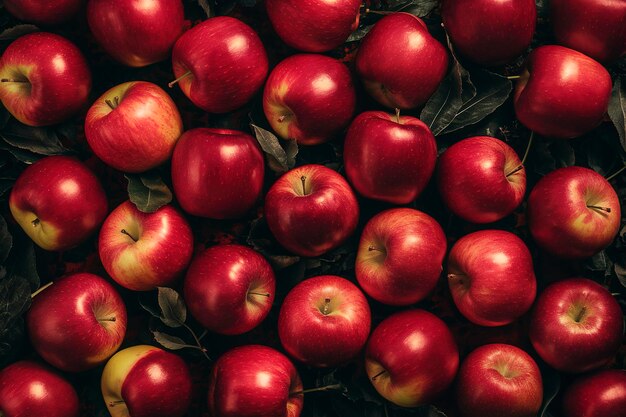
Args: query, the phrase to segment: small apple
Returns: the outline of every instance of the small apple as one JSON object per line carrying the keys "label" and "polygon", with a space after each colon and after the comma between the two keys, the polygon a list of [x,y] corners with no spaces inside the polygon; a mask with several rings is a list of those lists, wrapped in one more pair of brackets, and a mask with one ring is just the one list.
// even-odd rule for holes
{"label": "small apple", "polygon": [[73,17],[81,8],[86,0],[4,0],[4,5],[7,11],[19,19],[26,22],[44,26],[58,25],[65,22]]}
{"label": "small apple", "polygon": [[609,369],[583,376],[573,382],[565,391],[563,398],[563,407],[565,417],[622,417],[626,408],[626,371],[622,369]]}

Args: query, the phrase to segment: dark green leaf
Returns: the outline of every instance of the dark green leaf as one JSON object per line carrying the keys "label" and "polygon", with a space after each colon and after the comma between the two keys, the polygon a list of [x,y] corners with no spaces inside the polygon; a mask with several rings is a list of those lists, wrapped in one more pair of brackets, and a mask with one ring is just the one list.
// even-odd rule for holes
{"label": "dark green leaf", "polygon": [[173,336],[168,334],[157,331],[152,331],[155,340],[164,347],[171,350],[177,350],[189,347],[189,345],[185,343],[185,341],[178,337]]}
{"label": "dark green leaf", "polygon": [[626,149],[626,75],[620,75],[615,81],[608,109],[608,114],[616,129],[619,135],[623,148]]}
{"label": "dark green leaf", "polygon": [[405,3],[408,3],[403,6],[398,8],[394,8],[395,11],[400,11],[408,13],[414,15],[418,17],[424,17],[430,14],[439,4],[439,0],[413,0]]}
{"label": "dark green leaf", "polygon": [[11,275],[0,280],[0,329],[5,329],[11,327],[20,316],[27,310],[31,303],[31,290],[27,280],[17,275]]}
{"label": "dark green leaf", "polygon": [[[139,302],[140,306],[145,310],[152,316],[156,318],[160,318],[162,314],[161,314],[160,310],[156,308],[151,305],[146,301],[142,299],[142,295],[140,295]],[[145,293],[145,292],[141,294],[153,294],[151,293]]]}
{"label": "dark green leaf", "polygon": [[614,266],[614,270],[617,276],[620,283],[623,287],[626,287],[626,267],[623,266],[615,262]]}
{"label": "dark green leaf", "polygon": [[371,24],[369,25],[361,26],[354,31],[348,38],[345,42],[353,42],[361,40],[373,27],[375,25]]}
{"label": "dark green leaf", "polygon": [[5,41],[17,39],[21,36],[31,33],[39,31],[39,29],[37,26],[29,24],[22,24],[9,28],[5,29],[0,35],[0,41]]}
{"label": "dark green leaf", "polygon": [[0,263],[4,263],[8,256],[12,248],[13,244],[13,236],[9,233],[7,224],[4,218],[0,214]]}
{"label": "dark green leaf", "polygon": [[300,261],[300,257],[296,256],[282,255],[268,255],[268,260],[272,266],[274,270],[280,270],[295,264]]}
{"label": "dark green leaf", "polygon": [[257,1],[255,0],[239,0],[239,3],[245,7],[253,7],[256,5]]}
{"label": "dark green leaf", "polygon": [[156,172],[147,172],[140,174],[124,174],[128,182],[128,192],[130,201],[141,211],[147,213],[152,213],[156,211],[161,207],[172,202],[172,195],[171,191]]}
{"label": "dark green leaf", "polygon": [[12,256],[8,259],[13,259],[14,262],[10,271],[11,275],[17,275],[23,278],[30,285],[30,291],[36,291],[40,286],[40,278],[38,274],[34,244],[31,239],[25,239],[14,243],[14,248],[12,254],[17,256]]}
{"label": "dark green leaf", "polygon": [[28,151],[41,155],[52,155],[67,154],[68,150],[61,143],[54,129],[50,127],[33,127],[27,126],[19,122],[15,119],[11,119],[2,131],[1,135],[5,142],[15,148]]}
{"label": "dark green leaf", "polygon": [[559,139],[554,140],[545,138],[538,138],[533,143],[531,150],[533,156],[532,161],[533,170],[540,175],[544,175],[558,168],[575,165],[575,152],[571,145],[570,141]]}
{"label": "dark green leaf", "polygon": [[7,151],[17,160],[23,163],[27,164],[31,164],[42,158],[42,156],[29,151],[19,149],[14,147],[10,145],[4,141],[0,140],[0,149]]}
{"label": "dark green leaf", "polygon": [[281,145],[278,138],[271,132],[255,125],[250,123],[256,138],[262,149],[266,154],[268,158],[268,165],[274,172],[283,173],[294,167],[296,161],[295,158],[298,152],[298,147],[295,140],[287,140],[285,149]]}
{"label": "dark green leaf", "polygon": [[538,417],[548,417],[547,409],[551,402],[557,395],[560,389],[561,382],[561,378],[559,373],[552,369],[546,366],[542,371],[543,391],[543,403],[538,415]]}
{"label": "dark green leaf", "polygon": [[0,178],[0,196],[4,195],[8,190],[12,188],[16,180],[15,178]]}
{"label": "dark green leaf", "polygon": [[19,317],[12,322],[12,324],[8,327],[0,329],[0,368],[4,367],[10,363],[15,361],[23,353],[23,349],[27,338],[25,330],[25,324],[22,317]]}
{"label": "dark green leaf", "polygon": [[165,325],[176,328],[181,326],[185,323],[187,312],[185,304],[180,294],[171,288],[163,287],[158,287],[158,302],[162,314],[160,318]]}
{"label": "dark green leaf", "polygon": [[213,16],[213,13],[210,5],[209,0],[198,0],[198,5],[203,9],[205,13],[207,18],[209,18]]}

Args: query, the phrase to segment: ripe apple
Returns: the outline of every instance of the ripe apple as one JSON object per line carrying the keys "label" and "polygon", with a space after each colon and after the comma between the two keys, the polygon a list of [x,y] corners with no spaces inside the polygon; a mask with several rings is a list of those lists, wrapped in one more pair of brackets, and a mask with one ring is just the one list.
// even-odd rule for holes
{"label": "ripe apple", "polygon": [[558,43],[581,52],[601,62],[609,62],[613,61],[626,53],[626,2],[619,0],[551,0],[550,5],[551,14],[550,19]]}
{"label": "ripe apple", "polygon": [[140,345],[123,349],[110,358],[103,370],[101,378],[101,390],[108,410],[112,417],[181,417],[185,415],[191,403],[192,382],[186,363],[176,355],[155,347],[146,345]]}
{"label": "ripe apple", "polygon": [[539,296],[531,316],[529,331],[530,341],[541,358],[550,366],[560,371],[575,373],[586,372],[607,365],[613,358],[620,347],[623,335],[623,318],[621,309],[618,303],[606,289],[596,282],[583,278],[570,278],[551,284]]}
{"label": "ripe apple", "polygon": [[357,27],[359,23],[361,0],[344,0],[329,2],[322,0],[302,2],[295,2],[288,0],[267,0],[265,4],[269,19],[277,33],[285,43],[299,50],[310,52],[324,52],[335,48],[344,43],[349,36]]}
{"label": "ripe apple", "polygon": [[415,407],[429,403],[439,394],[451,385],[456,375],[459,363],[459,353],[452,334],[444,322],[434,315],[424,310],[414,309],[393,314],[382,321],[374,330],[366,346],[365,365],[368,376],[378,393],[391,402],[402,407]]}
{"label": "ripe apple", "polygon": [[93,104],[86,115],[85,126],[86,139],[94,153],[108,165],[120,171],[133,173],[142,172],[156,167],[169,159],[179,138],[183,131],[182,120],[176,105],[166,92],[156,85],[148,82],[139,81],[123,83],[108,90]]}
{"label": "ripe apple", "polygon": [[171,286],[183,273],[190,261],[193,253],[193,236],[191,228],[183,216],[170,205],[163,206],[153,213],[142,213],[130,201],[126,201],[113,210],[104,223],[100,231],[98,248],[101,261],[108,274],[120,285],[131,290],[140,291],[152,290],[160,286]]}
{"label": "ripe apple", "polygon": [[0,371],[0,414],[4,417],[79,417],[79,400],[76,392],[72,385],[56,373],[41,365],[32,361],[22,360],[11,365]]}
{"label": "ripe apple", "polygon": [[19,121],[29,126],[43,126],[56,124],[67,120],[86,105],[91,87],[91,74],[86,60],[80,50],[72,43],[59,35],[43,32],[38,32],[21,36],[8,46],[0,59],[0,99],[9,112]]}
{"label": "ripe apple", "polygon": [[288,293],[281,306],[278,321],[278,332],[283,347],[291,357],[310,366],[321,367],[333,367],[343,365],[357,357],[365,345],[370,332],[371,316],[368,302],[359,288],[348,280],[337,276],[325,275],[306,279],[298,284]]}
{"label": "ripe apple", "polygon": [[489,344],[480,347],[470,353],[461,364],[457,380],[456,395],[458,407],[464,417],[506,416],[511,417],[536,417],[542,404],[543,390],[540,371],[534,360],[524,351],[514,346],[505,344]]}
{"label": "ripe apple", "polygon": [[526,60],[526,68],[516,86],[514,97],[515,113],[520,122],[533,131],[544,136],[567,139],[580,136],[588,132],[600,124],[607,110],[612,87],[612,82],[609,73],[601,64],[581,53],[565,47],[553,45],[546,45],[534,49]]}
{"label": "ripe apple", "polygon": [[343,130],[351,121],[355,111],[356,99],[352,77],[346,65],[335,59],[317,54],[296,54],[282,61],[272,70],[265,85],[263,96],[263,107],[266,118],[274,131],[284,139],[296,139],[300,145],[313,145],[327,142]]}
{"label": "ripe apple", "polygon": [[527,215],[530,231],[535,241],[541,248],[554,255],[564,258],[584,258],[592,256],[609,245],[618,233],[621,215],[620,203],[616,192],[606,179],[594,171],[586,168],[572,166],[554,170],[543,177],[531,191],[528,201]]}
{"label": "ripe apple", "polygon": [[141,67],[167,59],[173,46],[183,32],[184,26],[184,8],[181,0],[155,0],[139,1],[117,0],[89,0],[87,6],[87,18],[90,29],[96,40],[108,54],[125,65],[133,67]]}
{"label": "ripe apple", "polygon": [[466,138],[450,146],[440,157],[437,172],[438,189],[443,201],[453,214],[473,223],[489,223],[497,221],[509,215],[522,203],[526,190],[526,172],[517,154],[509,145],[495,138],[484,136]]}
{"label": "ripe apple", "polygon": [[127,317],[125,306],[122,299],[112,285],[99,276],[88,273],[77,273],[60,279],[34,297],[32,305],[26,315],[26,323],[30,339],[34,348],[44,360],[59,369],[70,372],[78,372],[91,369],[105,362],[120,346],[125,336]]}
{"label": "ripe apple", "polygon": [[461,313],[470,321],[481,326],[502,326],[513,322],[529,310],[534,302],[536,294],[536,282],[531,254],[524,242],[514,234],[499,230],[483,230],[466,235],[458,240],[451,249],[448,260],[448,283],[454,302]]}
{"label": "ripe apple", "polygon": [[535,0],[445,0],[442,4],[441,14],[444,26],[457,52],[475,62],[483,65],[492,66],[506,64],[520,55],[530,46],[535,30],[537,15]]}
{"label": "ripe apple", "polygon": [[56,25],[65,22],[74,16],[81,8],[86,0],[4,0],[4,5],[7,11],[19,19],[26,22],[44,26]]}
{"label": "ripe apple", "polygon": [[436,286],[442,271],[442,264],[447,248],[446,238],[440,225],[430,216],[420,211],[408,208],[398,208],[384,211],[373,217],[366,225],[361,236],[355,265],[356,277],[360,285],[368,295],[380,302],[392,305],[409,305],[424,299]]}
{"label": "ripe apple", "polygon": [[419,18],[408,13],[400,12],[386,16],[376,23],[369,33],[363,38],[356,57],[356,70],[369,94],[384,106],[392,108],[411,109],[425,103],[435,91],[445,76],[448,66],[448,53],[446,48],[430,34],[424,22]]}
{"label": "ripe apple", "polygon": [[269,313],[275,296],[275,276],[271,267],[264,257],[250,248],[240,245],[217,245],[209,248],[194,258],[187,272],[184,284],[184,297],[191,315],[206,328],[217,333],[231,335],[240,334],[250,331],[261,323]]}
{"label": "ripe apple", "polygon": [[301,256],[311,257],[318,256],[341,245],[355,230],[358,222],[359,208],[356,198],[347,181],[338,173],[322,165],[310,164],[292,169],[279,178],[272,186],[266,195],[264,211],[268,226],[273,235],[284,248],[291,252]]}
{"label": "ripe apple", "polygon": [[279,352],[269,347],[258,345],[247,345],[232,349],[220,357],[213,367],[209,380],[208,399],[210,415],[214,417],[243,417],[266,416],[299,417],[303,406],[302,384],[296,369],[289,359]]}
{"label": "ripe apple", "polygon": [[265,49],[259,37],[249,26],[235,18],[223,16],[208,19],[184,33],[175,44],[172,53],[173,71],[177,79],[169,85],[178,83],[183,93],[197,106],[210,113],[227,113],[246,104],[262,86],[268,71],[268,61]]}
{"label": "ripe apple", "polygon": [[243,216],[254,207],[261,195],[264,175],[264,158],[257,142],[252,136],[236,130],[205,128],[196,128],[187,131],[183,134],[177,144],[172,157],[172,180],[175,195],[183,210],[192,215],[217,219],[238,218]]}
{"label": "ripe apple", "polygon": [[366,111],[355,118],[351,124],[344,143],[344,161],[347,178],[357,191],[365,197],[397,204],[407,204],[416,199],[427,185],[434,171],[437,157],[437,145],[434,137],[428,126],[418,119],[410,116],[391,115],[380,111]]}
{"label": "ripe apple", "polygon": [[71,157],[63,156],[48,156],[27,167],[17,179],[10,194],[9,205],[13,217],[31,239],[43,249],[53,251],[62,251],[80,244],[96,231],[108,213],[108,201],[103,189],[95,175],[81,162]]}
{"label": "ripe apple", "polygon": [[619,417],[623,416],[626,405],[626,372],[622,369],[613,369],[609,370],[603,370],[589,375],[583,376],[576,380],[567,388],[563,397],[563,407],[565,417]]}

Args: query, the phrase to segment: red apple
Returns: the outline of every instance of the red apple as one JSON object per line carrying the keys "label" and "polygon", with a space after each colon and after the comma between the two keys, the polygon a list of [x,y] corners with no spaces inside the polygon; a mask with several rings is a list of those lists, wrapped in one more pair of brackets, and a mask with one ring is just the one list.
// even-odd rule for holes
{"label": "red apple", "polygon": [[361,236],[355,266],[357,280],[366,293],[378,301],[392,305],[409,305],[424,299],[436,286],[442,271],[442,263],[446,253],[447,241],[441,226],[431,217],[423,212],[407,208],[399,208],[384,211],[373,217],[366,225]]}
{"label": "red apple", "polygon": [[430,403],[434,398],[451,385],[456,375],[459,363],[458,349],[452,334],[444,322],[434,315],[424,310],[415,309],[392,314],[380,323],[374,330],[366,346],[365,365],[368,376],[378,393],[391,402],[402,407],[415,407]]}
{"label": "red apple", "polygon": [[344,150],[344,162],[347,177],[358,193],[366,197],[396,204],[407,204],[416,199],[427,185],[434,171],[437,157],[437,145],[434,137],[428,126],[415,117],[394,115],[379,111],[367,111],[356,117],[351,124],[345,139]]}
{"label": "red apple", "polygon": [[337,276],[325,275],[307,279],[299,283],[288,293],[281,306],[278,322],[279,337],[284,348],[291,357],[310,366],[321,367],[330,367],[341,366],[357,357],[363,348],[369,335],[371,320],[369,304],[360,289],[348,280]]}
{"label": "red apple", "polygon": [[430,34],[424,22],[418,17],[402,12],[386,16],[376,23],[369,33],[363,38],[356,57],[356,70],[370,95],[384,106],[392,108],[410,109],[424,104],[436,90],[446,74],[448,63],[448,53],[446,48]]}
{"label": "red apple", "polygon": [[192,316],[206,328],[217,333],[231,335],[248,332],[260,324],[270,312],[275,295],[275,276],[271,267],[264,257],[250,248],[240,245],[217,245],[209,248],[195,257],[188,270],[184,284],[184,297]]}
{"label": "red apple", "polygon": [[22,36],[11,43],[0,57],[0,99],[9,112],[19,121],[30,126],[43,126],[56,124],[65,121],[86,106],[91,86],[91,74],[86,60],[79,49],[72,43],[59,35],[43,32],[38,32]]}
{"label": "red apple", "polygon": [[489,66],[506,64],[522,54],[529,47],[535,31],[537,12],[534,0],[445,0],[442,4],[441,12],[443,24],[452,41],[457,52],[477,63]]}
{"label": "red apple", "polygon": [[21,20],[27,22],[45,26],[56,25],[65,22],[74,16],[81,8],[85,1],[83,0],[4,0],[4,5],[9,13]]}
{"label": "red apple", "polygon": [[268,16],[275,30],[285,43],[299,50],[310,52],[322,52],[330,50],[344,43],[350,34],[358,27],[359,21],[361,0],[344,0],[329,2],[322,0],[302,2],[295,2],[288,0],[267,0],[265,4]]}
{"label": "red apple", "polygon": [[113,286],[99,276],[88,273],[77,273],[60,279],[34,297],[32,305],[26,315],[26,323],[30,339],[35,350],[50,364],[64,371],[77,372],[91,369],[105,362],[120,346],[125,336],[127,317],[124,302]]}
{"label": "red apple", "polygon": [[23,360],[15,363],[3,369],[0,373],[0,414],[4,417],[79,417],[79,400],[76,392],[72,385],[56,373],[35,362]]}
{"label": "red apple", "polygon": [[256,140],[248,134],[236,130],[205,128],[196,128],[185,132],[177,144],[172,157],[172,179],[175,195],[183,210],[192,215],[219,219],[242,217],[253,208],[261,196],[264,173],[264,158]]}
{"label": "red apple", "polygon": [[191,405],[192,381],[186,363],[176,355],[152,346],[140,345],[127,348],[120,351],[111,357],[104,368],[101,378],[101,390],[108,410],[112,417],[183,417]]}
{"label": "red apple", "polygon": [[359,214],[359,207],[355,196],[346,180],[338,173],[322,165],[311,164],[294,168],[283,175],[272,185],[265,198],[265,216],[271,232],[278,241],[285,249],[298,255],[310,257],[318,256],[341,245],[356,230]]}
{"label": "red apple", "polygon": [[268,63],[266,51],[259,37],[249,26],[235,18],[220,15],[206,20],[184,33],[175,44],[172,53],[173,70],[182,91],[195,105],[210,113],[227,113],[246,104],[262,86],[268,71]]}
{"label": "red apple", "polygon": [[222,355],[215,364],[210,375],[208,395],[208,400],[210,415],[214,417],[251,417],[262,416],[299,417],[303,406],[302,384],[297,371],[289,359],[279,352],[271,348],[258,345],[248,345],[235,348]]}
{"label": "red apple", "polygon": [[542,379],[539,368],[533,359],[524,351],[514,346],[505,344],[489,344],[480,347],[470,353],[462,363],[458,373],[456,392],[457,403],[462,416],[469,417],[505,416],[510,417],[536,417],[542,403],[543,392]]}
{"label": "red apple", "polygon": [[85,133],[87,141],[94,153],[108,165],[120,171],[134,173],[146,171],[160,165],[169,159],[179,138],[183,131],[182,120],[176,105],[166,92],[156,85],[148,82],[139,81],[124,83],[112,88],[106,92],[92,105],[87,114],[85,122]]}
{"label": "red apple", "polygon": [[130,201],[126,201],[112,211],[105,221],[100,231],[98,248],[101,261],[108,274],[121,286],[136,291],[145,291],[157,288],[155,287],[172,285],[182,274],[191,260],[193,249],[193,236],[190,226],[182,215],[171,206],[167,205],[160,208],[154,213],[142,213]]}
{"label": "red apple", "polygon": [[526,60],[526,68],[516,86],[514,98],[515,112],[520,122],[530,129],[544,136],[567,139],[580,136],[588,132],[600,124],[607,110],[612,87],[611,77],[606,69],[596,61],[572,49],[554,45],[546,45],[534,49]]}
{"label": "red apple", "polygon": [[132,67],[141,67],[164,60],[169,57],[170,52],[175,42],[182,35],[185,23],[183,4],[181,0],[145,0],[141,1],[127,0],[89,0],[87,7],[87,18],[89,27],[95,38],[105,51],[118,61]]}
{"label": "red apple", "polygon": [[575,373],[586,372],[606,365],[611,362],[621,345],[624,329],[622,312],[618,303],[606,289],[596,282],[583,278],[570,278],[555,283],[549,286],[541,293],[533,310],[530,323],[529,334],[531,343],[541,358],[550,366],[560,371]]}
{"label": "red apple", "polygon": [[353,82],[348,67],[336,59],[316,54],[298,54],[285,59],[274,68],[267,80],[263,95],[263,107],[265,115],[273,130],[284,139],[294,139],[304,145],[313,145],[327,142],[341,132],[351,121],[355,111],[356,99]]}
{"label": "red apple", "polygon": [[592,256],[609,245],[617,235],[620,225],[621,212],[619,199],[615,191],[606,179],[594,171],[586,168],[570,166],[553,171],[544,176],[531,191],[528,201],[528,222],[531,234],[538,245],[543,249],[562,258],[584,258]]}
{"label": "red apple", "polygon": [[96,176],[81,162],[73,158],[65,156],[49,156],[38,161],[25,169],[14,184],[9,199],[9,206],[13,217],[35,243],[44,249],[54,251],[62,251],[80,244],[95,232],[106,216],[108,209],[107,197]]}
{"label": "red apple", "polygon": [[564,417],[622,417],[626,408],[626,372],[622,369],[613,369],[611,370],[605,370],[581,377],[566,389],[563,399]]}
{"label": "red apple", "polygon": [[470,321],[481,326],[501,326],[511,323],[527,312],[531,308],[536,295],[536,282],[531,254],[524,242],[513,233],[497,230],[483,230],[466,235],[457,241],[451,249],[448,260],[448,282],[453,299],[460,312]]}
{"label": "red apple", "polygon": [[475,223],[489,223],[497,221],[509,215],[522,203],[526,190],[526,172],[516,152],[507,144],[497,139],[485,136],[466,138],[450,146],[442,155],[439,160],[437,176],[439,192],[444,202],[451,212],[465,220]]}

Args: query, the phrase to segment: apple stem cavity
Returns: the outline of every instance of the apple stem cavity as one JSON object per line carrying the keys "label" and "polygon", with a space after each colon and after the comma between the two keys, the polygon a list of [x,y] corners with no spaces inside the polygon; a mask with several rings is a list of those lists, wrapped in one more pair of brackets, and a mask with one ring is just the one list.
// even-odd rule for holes
{"label": "apple stem cavity", "polygon": [[31,299],[33,298],[40,293],[46,289],[54,283],[55,282],[49,282],[41,287],[31,294]]}
{"label": "apple stem cavity", "polygon": [[123,229],[119,232],[128,236],[135,242],[136,242],[139,240],[133,236],[128,232],[124,229]]}
{"label": "apple stem cavity", "polygon": [[30,223],[34,226],[32,227],[36,227],[39,226],[40,222],[40,219],[39,218],[36,218]]}
{"label": "apple stem cavity", "polygon": [[606,207],[591,205],[587,205],[588,208],[592,209],[597,210],[608,213],[611,213],[611,209],[610,207]]}
{"label": "apple stem cavity", "polygon": [[585,316],[587,310],[584,306],[580,308],[574,318],[574,320],[576,323],[580,323]]}
{"label": "apple stem cavity", "polygon": [[381,371],[372,377],[371,376],[371,381],[374,381],[379,377],[388,372],[387,371],[386,369],[385,369]]}
{"label": "apple stem cavity", "polygon": [[335,390],[342,390],[344,385],[340,384],[331,384],[333,385],[329,385],[321,387],[307,389],[298,391],[292,392],[288,395],[292,396],[296,396],[314,392],[330,391]]}
{"label": "apple stem cavity", "polygon": [[168,83],[168,87],[171,88],[185,78],[191,75],[192,75],[191,69],[174,80]]}
{"label": "apple stem cavity", "polygon": [[623,167],[613,174],[606,178],[607,181],[609,181],[611,180],[617,176],[621,173],[626,169],[626,165],[623,166]]}

